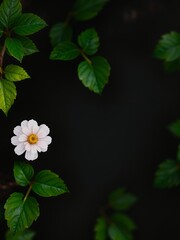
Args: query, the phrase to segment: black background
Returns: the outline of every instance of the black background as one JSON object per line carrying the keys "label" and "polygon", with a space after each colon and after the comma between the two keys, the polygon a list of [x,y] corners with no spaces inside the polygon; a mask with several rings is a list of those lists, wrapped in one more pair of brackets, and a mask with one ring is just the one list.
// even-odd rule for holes
{"label": "black background", "polygon": [[97,17],[92,20],[82,23],[73,22],[74,37],[87,27],[95,27],[99,34],[101,42],[99,54],[107,58],[111,65],[112,69],[109,83],[105,88],[102,96],[98,96],[86,89],[77,78],[76,69],[80,59],[70,62],[49,61],[49,56],[51,48],[48,36],[50,28],[54,23],[64,20],[74,1],[26,1],[24,3],[24,12],[34,12],[46,20],[49,26],[35,35],[33,38],[39,49],[40,53],[24,58],[22,65],[31,76],[30,80],[17,83],[18,96],[7,118],[1,112],[0,117],[0,157],[1,171],[11,175],[14,159],[24,160],[24,156],[19,157],[15,155],[10,140],[14,126],[19,125],[22,120],[36,119],[39,124],[45,123],[50,127],[53,140],[47,153],[42,153],[36,161],[31,164],[37,169],[50,169],[58,173],[69,187],[70,193],[56,198],[39,198],[41,214],[37,222],[31,227],[37,231],[36,239],[93,240],[93,229],[100,206],[106,203],[108,194],[117,187],[125,187],[139,198],[138,202],[129,213],[139,227],[135,233],[135,239],[142,240],[174,240],[179,239],[180,220],[180,189],[160,190],[153,187],[154,174],[158,164],[166,158],[174,158],[178,142],[167,130],[166,125],[179,118],[180,108],[179,94],[180,90],[180,76],[179,72],[169,74],[164,71],[161,62],[153,58],[152,53],[155,46],[161,35],[170,31],[180,31],[180,1],[119,1],[111,0]]}

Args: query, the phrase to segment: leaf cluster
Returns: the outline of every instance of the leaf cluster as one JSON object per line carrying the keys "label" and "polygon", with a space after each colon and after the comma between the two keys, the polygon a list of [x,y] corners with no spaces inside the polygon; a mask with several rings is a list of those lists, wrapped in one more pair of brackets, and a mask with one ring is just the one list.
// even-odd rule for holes
{"label": "leaf cluster", "polygon": [[137,198],[132,194],[125,191],[125,189],[121,188],[114,191],[109,195],[108,204],[105,208],[101,210],[101,213],[96,222],[95,229],[94,227],[95,235],[95,240],[133,240],[133,232],[136,228],[136,226],[134,222],[125,212],[126,211],[134,205],[137,200]]}
{"label": "leaf cluster", "polygon": [[173,71],[180,70],[180,33],[172,31],[161,36],[161,38],[158,42],[155,48],[154,52],[154,56],[159,59],[163,61],[165,69],[169,71]]}
{"label": "leaf cluster", "polygon": [[23,80],[30,77],[29,76],[24,69],[17,65],[9,65],[4,70],[3,63],[3,59],[6,51],[10,56],[14,58],[20,62],[22,62],[24,56],[30,55],[38,51],[38,49],[34,42],[31,40],[29,36],[43,29],[47,25],[45,21],[38,16],[32,13],[22,13],[22,6],[20,0],[4,0],[0,6],[0,30],[1,44],[2,46],[0,52],[0,109],[7,115],[9,110],[13,104],[16,98],[17,94],[16,87],[14,82]]}
{"label": "leaf cluster", "polygon": [[94,28],[89,28],[80,33],[77,37],[77,42],[72,41],[73,34],[73,30],[69,23],[69,18],[73,18],[78,21],[85,21],[91,19],[97,15],[103,7],[108,0],[91,0],[87,1],[83,0],[77,0],[75,3],[74,8],[69,17],[68,16],[68,21],[58,23],[53,26],[50,31],[50,38],[53,49],[50,55],[50,60],[56,60],[67,61],[75,59],[80,55],[84,60],[79,63],[77,69],[79,79],[85,87],[97,94],[101,94],[106,84],[108,83],[110,74],[110,66],[106,58],[99,56],[94,56],[97,52],[99,48],[100,44],[99,38],[98,34]]}
{"label": "leaf cluster", "polygon": [[30,227],[33,222],[38,218],[40,214],[39,205],[35,197],[30,195],[31,190],[38,195],[44,197],[48,197],[57,196],[68,192],[68,188],[60,177],[55,173],[48,170],[43,170],[35,174],[33,167],[29,164],[22,162],[15,162],[14,169],[14,176],[16,183],[20,186],[24,187],[29,186],[26,194],[19,192],[13,192],[7,200],[4,206],[5,210],[5,219],[7,220],[7,224],[10,229],[10,234],[21,234],[25,229]]}
{"label": "leaf cluster", "polygon": [[[159,165],[157,170],[155,174],[154,185],[159,188],[170,188],[180,186],[180,144],[179,144],[177,149],[176,158],[175,160],[169,159],[166,160],[160,164]],[[175,136],[179,138],[180,138],[180,120],[177,120],[169,125],[168,128],[171,133]]]}

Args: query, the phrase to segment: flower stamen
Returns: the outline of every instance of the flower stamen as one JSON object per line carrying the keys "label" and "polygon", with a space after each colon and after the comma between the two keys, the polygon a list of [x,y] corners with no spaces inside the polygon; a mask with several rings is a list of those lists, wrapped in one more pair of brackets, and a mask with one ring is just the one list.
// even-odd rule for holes
{"label": "flower stamen", "polygon": [[29,134],[27,141],[31,144],[36,144],[38,141],[38,136],[35,134],[31,134],[30,136]]}

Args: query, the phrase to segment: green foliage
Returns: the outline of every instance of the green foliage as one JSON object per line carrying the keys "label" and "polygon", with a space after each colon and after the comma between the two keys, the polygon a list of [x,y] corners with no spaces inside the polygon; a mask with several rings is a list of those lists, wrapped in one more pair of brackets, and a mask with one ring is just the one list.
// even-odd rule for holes
{"label": "green foliage", "polygon": [[177,120],[173,122],[168,126],[169,131],[175,136],[178,137],[180,137],[180,120]]}
{"label": "green foliage", "polygon": [[13,104],[17,94],[15,84],[12,82],[5,79],[1,79],[0,84],[0,109],[2,109],[2,110],[5,114],[7,116],[9,110]]}
{"label": "green foliage", "polygon": [[101,11],[104,6],[108,1],[108,0],[76,0],[74,8],[74,16],[76,20],[81,21],[85,21],[93,18]]}
{"label": "green foliage", "polygon": [[13,232],[9,231],[6,233],[6,237],[5,240],[33,240],[35,235],[35,232],[31,230],[24,230],[23,232],[19,232],[15,234]]}
{"label": "green foliage", "polygon": [[91,59],[91,62],[85,61],[81,62],[78,67],[78,75],[81,82],[82,80],[83,85],[87,87],[92,91],[99,94],[102,93],[103,90],[105,85],[108,83],[108,79],[110,74],[110,66],[108,62],[105,58],[98,56]]}
{"label": "green foliage", "polygon": [[164,61],[164,69],[168,72],[172,72],[179,71],[180,69],[180,59],[177,59],[177,60],[169,62]]}
{"label": "green foliage", "polygon": [[23,55],[25,56],[30,55],[39,51],[37,47],[33,41],[29,38],[27,37],[17,36],[16,38],[20,41],[23,47]]}
{"label": "green foliage", "polygon": [[72,39],[72,30],[71,26],[68,25],[63,22],[59,22],[61,23],[57,23],[52,26],[49,34],[50,40],[53,47],[54,47],[58,44],[65,41],[71,41]]}
{"label": "green foliage", "polygon": [[76,19],[76,20],[83,21],[89,20],[97,15],[108,1],[109,0],[91,0],[87,1],[83,0],[76,0],[73,11],[69,13],[65,21],[55,24],[51,29],[49,34],[51,42],[53,49],[50,55],[50,60],[72,60],[76,58],[81,54],[85,61],[81,62],[78,66],[78,76],[83,85],[88,88],[95,93],[101,94],[106,84],[108,83],[110,74],[110,65],[106,59],[102,57],[98,57],[94,56],[90,59],[88,56],[94,55],[98,50],[100,43],[98,34],[94,28],[89,28],[79,34],[77,38],[78,45],[72,42],[72,29],[69,23],[72,17]]}
{"label": "green foliage", "polygon": [[15,65],[12,64],[7,66],[6,67],[4,71],[5,76],[7,80],[12,81],[20,81],[31,77],[27,74],[27,73],[22,67]]}
{"label": "green foliage", "polygon": [[[160,164],[159,165],[157,170],[155,174],[154,183],[155,186],[159,188],[171,188],[176,187],[180,185],[180,143],[177,148],[176,159],[174,160],[166,160]],[[180,120],[177,120],[168,125],[168,129],[174,136],[179,138],[180,136]]]}
{"label": "green foliage", "polygon": [[4,36],[1,38],[0,63],[0,108],[6,115],[14,102],[17,94],[15,84],[9,82],[15,81],[19,81],[30,77],[22,67],[11,64],[4,69],[4,56],[6,52],[12,57],[21,62],[22,62],[24,56],[26,56],[38,52],[38,50],[35,44],[29,37],[24,37],[35,33],[47,26],[46,22],[38,16],[32,13],[22,13],[22,6],[20,0],[3,0],[0,6],[0,36]]}
{"label": "green foliage", "polygon": [[156,47],[154,52],[154,56],[158,58],[166,61],[169,62],[176,60],[179,58],[180,58],[180,33],[175,32],[171,32],[167,34],[164,34],[159,41]]}
{"label": "green foliage", "polygon": [[133,238],[131,234],[129,233],[124,232],[117,227],[116,225],[112,224],[111,224],[108,229],[108,234],[110,239],[113,240],[132,240]]}
{"label": "green foliage", "polygon": [[62,194],[68,192],[68,190],[62,179],[56,174],[52,172],[49,170],[42,170],[35,176],[35,180],[33,181],[32,190],[37,194],[43,197],[48,197],[61,195]]}
{"label": "green foliage", "polygon": [[24,13],[19,17],[15,23],[15,27],[12,30],[17,34],[21,36],[25,36],[33,34],[39,31],[45,27],[47,26],[46,22],[38,16],[34,14],[30,13]]}
{"label": "green foliage", "polygon": [[78,47],[73,43],[69,41],[65,41],[60,43],[53,49],[52,53],[51,51],[50,59],[55,60],[70,60],[74,59],[78,57],[80,53]]}
{"label": "green foliage", "polygon": [[113,214],[112,213],[111,218],[112,222],[116,224],[117,227],[118,225],[118,228],[122,229],[127,232],[130,231],[132,231],[136,229],[136,225],[132,219],[127,215],[123,213],[118,213],[120,212]]}
{"label": "green foliage", "polygon": [[17,184],[21,186],[28,186],[26,185],[30,184],[30,182],[32,178],[34,175],[34,171],[33,167],[29,164],[22,162],[18,162],[20,161],[16,162],[15,161],[14,168],[14,177],[15,179]]}
{"label": "green foliage", "polygon": [[13,233],[16,233],[30,227],[33,221],[37,220],[37,219],[39,215],[39,206],[35,198],[33,197],[27,196],[29,197],[24,197],[23,193],[14,192],[7,200],[4,207],[5,207],[5,218],[7,221],[8,226]]}
{"label": "green foliage", "polygon": [[99,45],[99,37],[95,29],[91,28],[89,29],[88,29],[82,32],[78,37],[78,42],[84,53],[86,53],[88,55],[92,55],[96,53],[98,49]]}
{"label": "green foliage", "polygon": [[1,3],[0,8],[0,23],[3,27],[7,28],[11,28],[14,24],[15,21],[20,17],[22,9],[22,6],[19,0],[5,0]]}
{"label": "green foliage", "polygon": [[107,225],[106,221],[103,217],[99,217],[97,220],[94,231],[95,231],[95,240],[106,240],[107,238]]}
{"label": "green foliage", "polygon": [[171,71],[180,70],[180,33],[171,31],[172,32],[162,35],[161,38],[157,44],[154,51],[154,56],[159,59],[162,60],[163,60],[165,69],[168,71]]}
{"label": "green foliage", "polygon": [[156,171],[154,183],[156,187],[161,188],[170,188],[175,187],[180,185],[180,166],[176,161],[172,160],[167,160],[163,162],[159,165],[159,166],[157,171]]}
{"label": "green foliage", "polygon": [[101,214],[99,218],[97,219],[96,224],[94,229],[95,235],[95,240],[133,240],[133,232],[136,228],[136,226],[134,222],[128,215],[124,213],[124,211],[129,209],[137,200],[137,198],[132,194],[126,192],[123,188],[119,188],[111,193],[109,196],[108,205],[105,205],[105,207],[101,209]]}
{"label": "green foliage", "polygon": [[7,221],[8,226],[13,234],[17,232],[17,240],[22,239],[22,233],[25,229],[30,227],[34,220],[38,220],[37,219],[40,213],[39,212],[39,205],[34,197],[29,196],[32,189],[36,194],[37,194],[43,197],[57,196],[62,194],[68,192],[68,188],[63,181],[58,175],[54,173],[49,170],[43,170],[39,172],[34,175],[34,169],[30,164],[16,161],[14,165],[14,177],[17,184],[23,187],[28,185],[29,187],[25,196],[24,194],[15,192],[8,198],[4,206],[5,210],[5,218]]}
{"label": "green foliage", "polygon": [[134,205],[137,200],[136,196],[134,196],[134,195],[130,193],[126,193],[125,189],[121,188],[119,189],[118,189],[113,192],[109,195],[109,203],[110,205],[113,209],[118,211],[119,210],[125,210],[129,208],[133,205]]}
{"label": "green foliage", "polygon": [[15,38],[7,37],[5,41],[5,45],[10,55],[16,59],[21,62],[23,58],[24,54],[24,50],[23,45],[22,45],[20,40],[19,39],[14,37]]}

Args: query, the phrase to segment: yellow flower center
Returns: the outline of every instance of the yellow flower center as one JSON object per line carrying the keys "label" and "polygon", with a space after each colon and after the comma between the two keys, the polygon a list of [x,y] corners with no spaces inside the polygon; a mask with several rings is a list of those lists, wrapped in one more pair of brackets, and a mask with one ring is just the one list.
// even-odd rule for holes
{"label": "yellow flower center", "polygon": [[31,134],[30,136],[29,134],[27,141],[31,144],[36,144],[38,142],[38,138],[36,134]]}

